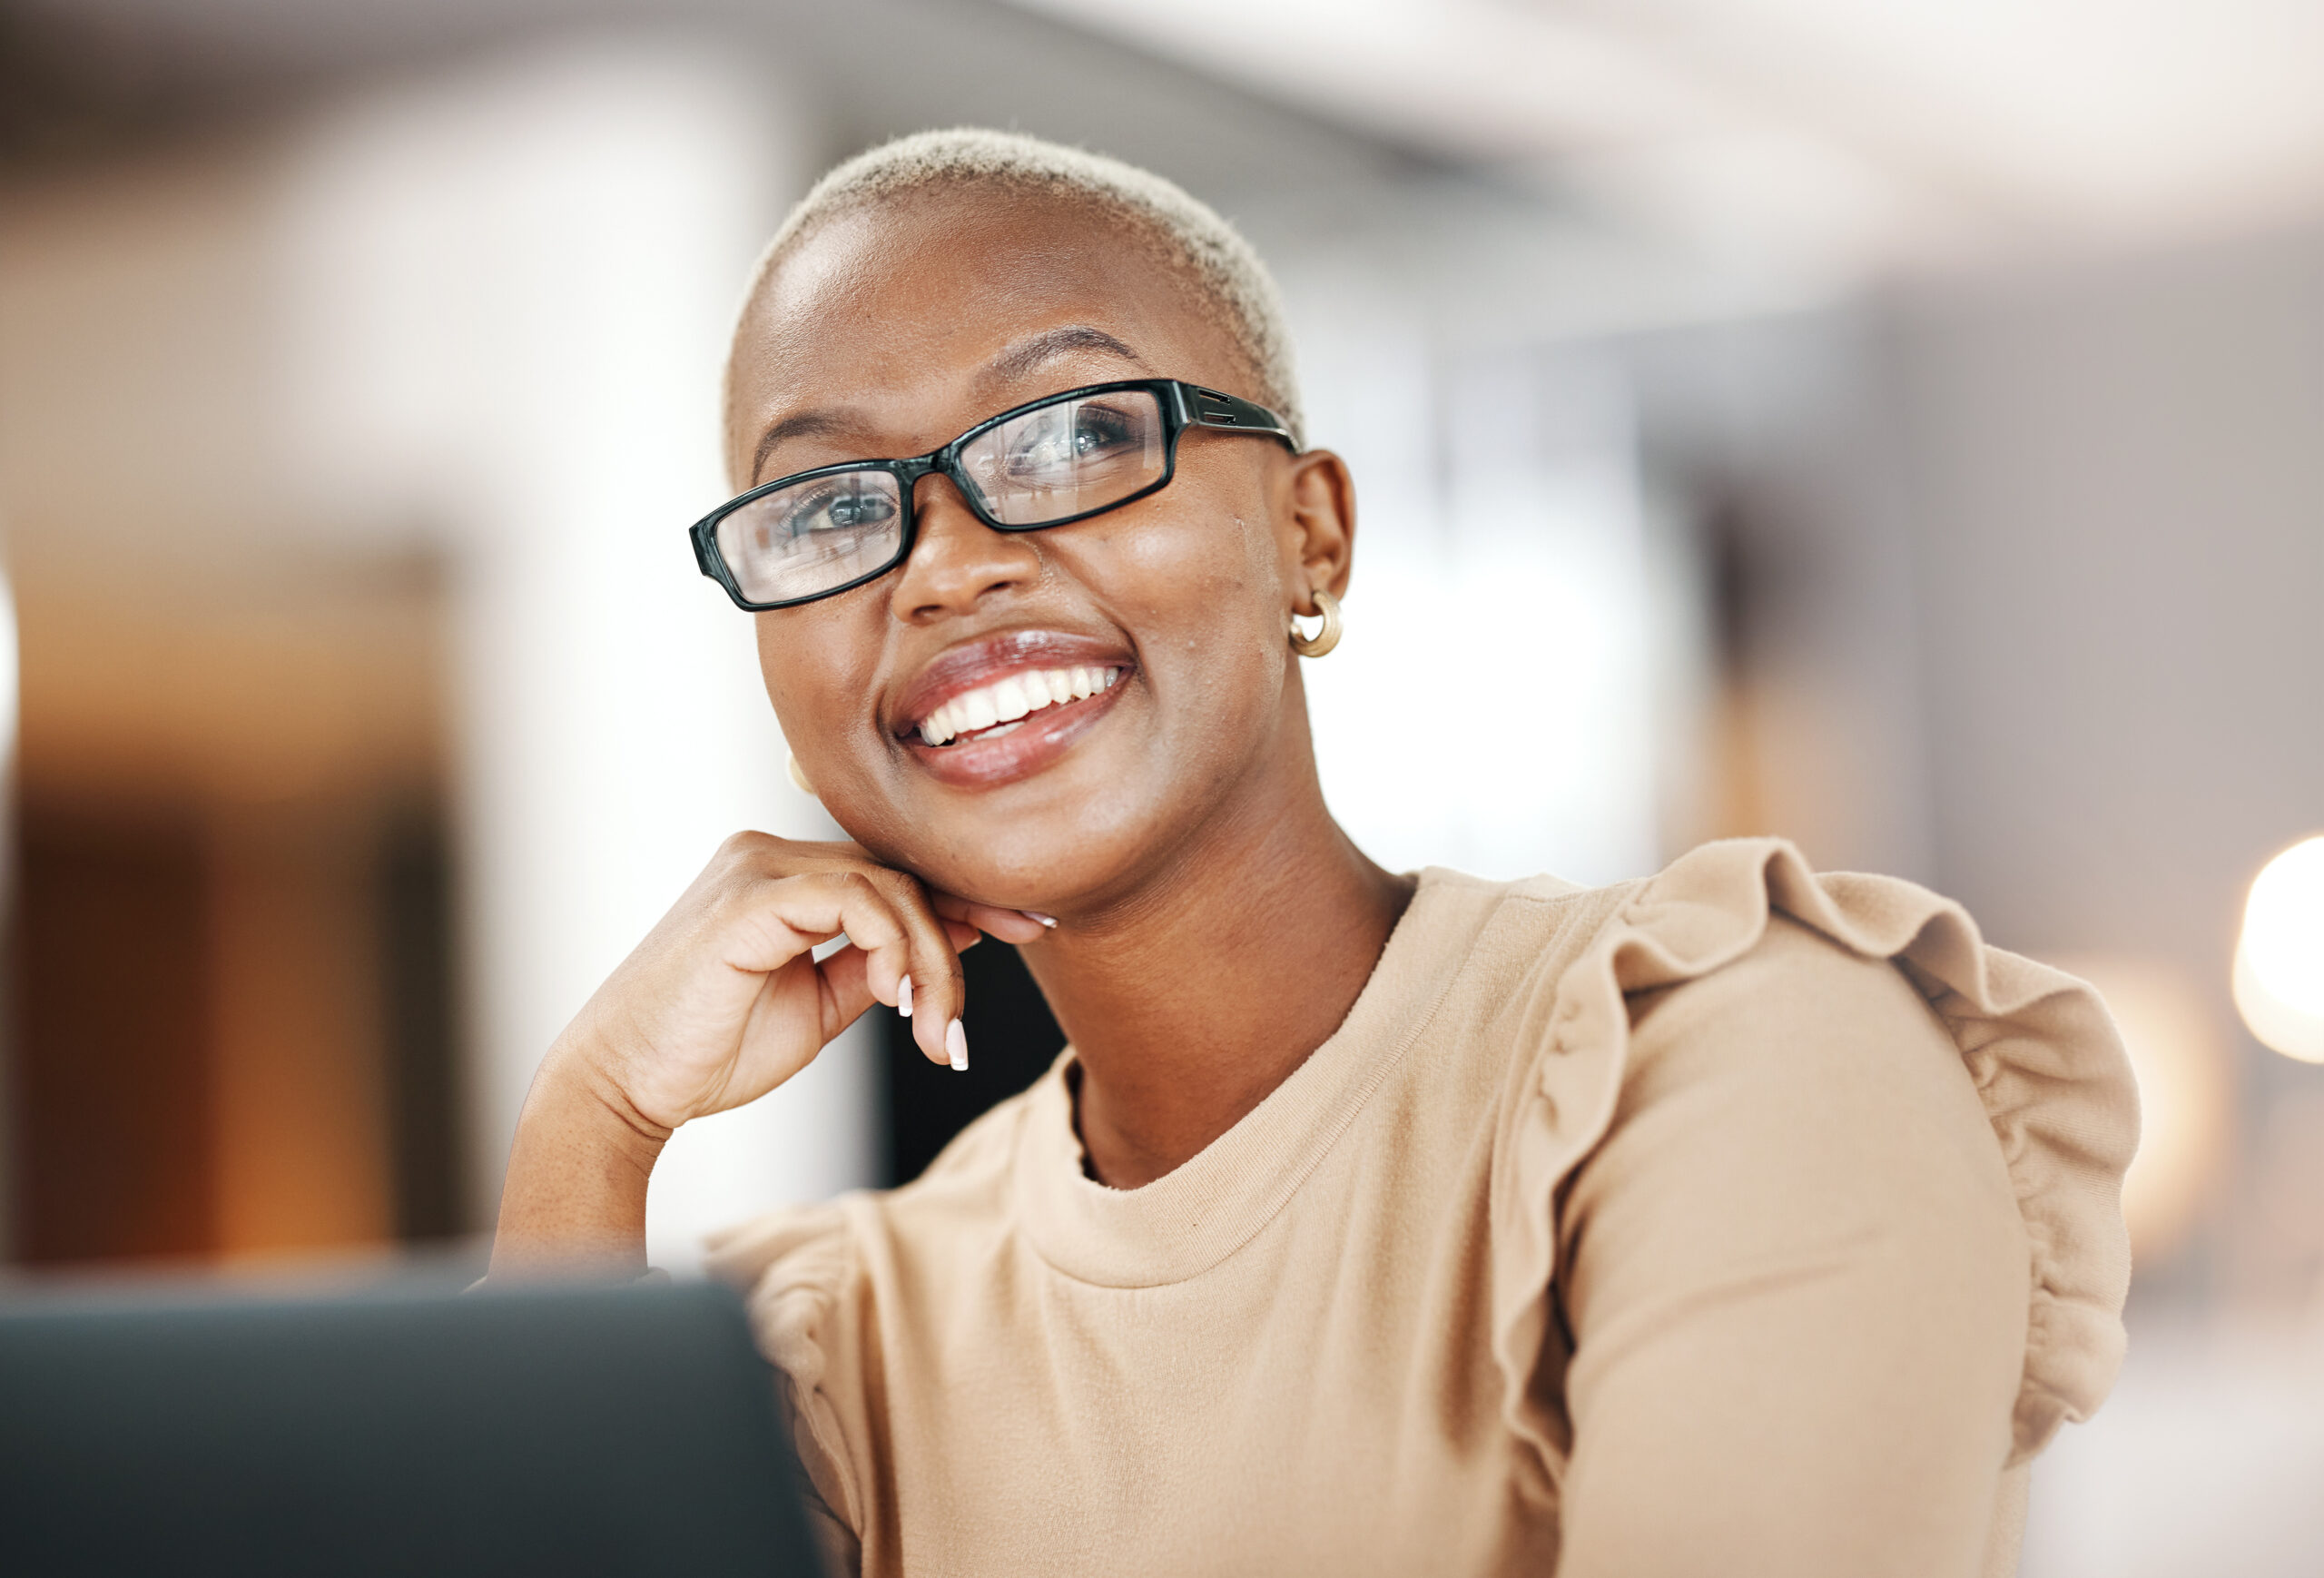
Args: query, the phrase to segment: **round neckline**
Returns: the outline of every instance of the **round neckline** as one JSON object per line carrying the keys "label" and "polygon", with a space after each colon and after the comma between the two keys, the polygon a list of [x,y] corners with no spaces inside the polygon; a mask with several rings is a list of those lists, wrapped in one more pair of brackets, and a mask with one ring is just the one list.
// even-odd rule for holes
{"label": "round neckline", "polygon": [[1074,1279],[1118,1288],[1159,1286],[1195,1277],[1226,1258],[1280,1212],[1432,1018],[1494,906],[1472,904],[1465,914],[1460,899],[1499,895],[1500,887],[1439,868],[1427,869],[1343,1023],[1256,1106],[1196,1155],[1159,1179],[1128,1190],[1109,1188],[1088,1178],[1073,1114],[1069,1045],[1029,1094],[1016,1137],[1010,1184],[1015,1211],[1037,1252],[1055,1269]]}

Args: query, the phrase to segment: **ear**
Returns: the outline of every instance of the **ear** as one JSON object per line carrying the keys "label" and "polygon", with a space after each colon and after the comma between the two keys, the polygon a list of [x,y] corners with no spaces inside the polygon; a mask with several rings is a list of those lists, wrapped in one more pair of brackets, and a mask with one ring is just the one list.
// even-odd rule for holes
{"label": "ear", "polygon": [[1317,613],[1311,593],[1318,588],[1342,597],[1351,577],[1356,503],[1352,478],[1344,462],[1332,450],[1310,449],[1291,458],[1286,478],[1287,498],[1280,536],[1285,577],[1294,595],[1293,611],[1305,616]]}

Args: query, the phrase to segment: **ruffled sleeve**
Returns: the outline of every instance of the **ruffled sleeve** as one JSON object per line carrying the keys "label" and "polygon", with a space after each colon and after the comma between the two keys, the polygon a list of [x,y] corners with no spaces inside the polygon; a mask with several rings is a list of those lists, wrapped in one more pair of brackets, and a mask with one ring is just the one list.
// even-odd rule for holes
{"label": "ruffled sleeve", "polygon": [[2031,1250],[2024,1365],[2013,1414],[2012,1465],[2035,1455],[2064,1421],[2089,1417],[2111,1386],[2125,1348],[2121,1313],[2130,1276],[2130,1251],[2120,1209],[2121,1180],[2137,1143],[2137,1097],[2128,1061],[2108,1013],[2092,989],[2064,973],[1985,945],[1961,908],[1906,881],[1854,874],[1817,875],[1788,843],[1751,839],[1704,845],[1632,891],[1536,1005],[1534,1051],[1517,1065],[1497,1136],[1492,1180],[1492,1342],[1507,1386],[1505,1411],[1512,1425],[1531,1435],[1528,1401],[1551,1317],[1551,1286],[1558,1272],[1560,1190],[1614,1122],[1631,1053],[1633,997],[1719,971],[1759,946],[1780,913],[1862,958],[1891,960],[1928,1002],[1958,1050],[1999,1149]]}
{"label": "ruffled sleeve", "polygon": [[843,1199],[773,1212],[713,1237],[707,1246],[707,1270],[745,1295],[761,1350],[778,1373],[817,1531],[837,1571],[860,1571],[862,1504],[852,1474],[839,1400],[846,1358],[840,1311],[856,1267]]}

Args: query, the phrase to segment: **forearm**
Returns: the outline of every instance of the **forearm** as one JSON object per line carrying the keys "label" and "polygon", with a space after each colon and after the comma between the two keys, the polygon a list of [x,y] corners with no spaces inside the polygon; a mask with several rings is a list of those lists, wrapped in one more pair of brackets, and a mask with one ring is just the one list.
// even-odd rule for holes
{"label": "forearm", "polygon": [[561,1045],[544,1061],[521,1113],[504,1187],[488,1277],[493,1279],[579,1272],[616,1277],[635,1276],[645,1269],[645,1230],[648,1179],[670,1130],[642,1118],[585,1060]]}

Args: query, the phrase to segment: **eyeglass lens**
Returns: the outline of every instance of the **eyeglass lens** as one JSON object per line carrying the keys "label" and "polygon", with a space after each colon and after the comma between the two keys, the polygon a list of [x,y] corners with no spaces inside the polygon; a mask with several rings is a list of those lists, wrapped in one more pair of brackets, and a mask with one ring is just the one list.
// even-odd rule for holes
{"label": "eyeglass lens", "polygon": [[[962,449],[959,458],[960,478],[988,518],[1004,526],[1025,528],[1061,521],[1116,504],[1157,483],[1167,469],[1167,427],[1157,396],[1148,390],[1123,390],[1052,401],[984,430]],[[777,603],[813,597],[876,573],[894,561],[901,547],[906,507],[896,476],[881,468],[816,476],[754,498],[722,516],[715,528],[717,549],[747,601]]]}
{"label": "eyeglass lens", "polygon": [[1030,526],[1067,519],[1127,498],[1161,478],[1167,466],[1164,421],[1157,397],[1147,390],[1124,390],[1058,401],[1019,415],[979,435],[960,452],[960,466],[986,513],[1006,526]]}
{"label": "eyeglass lens", "polygon": [[878,571],[895,559],[903,538],[904,508],[898,478],[889,471],[870,469],[815,477],[753,499],[721,518],[716,526],[717,549],[747,600],[774,604],[813,596]]}

